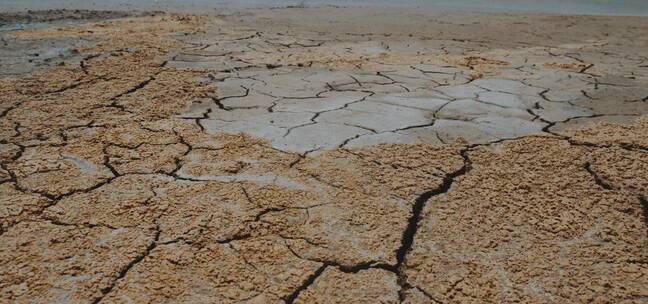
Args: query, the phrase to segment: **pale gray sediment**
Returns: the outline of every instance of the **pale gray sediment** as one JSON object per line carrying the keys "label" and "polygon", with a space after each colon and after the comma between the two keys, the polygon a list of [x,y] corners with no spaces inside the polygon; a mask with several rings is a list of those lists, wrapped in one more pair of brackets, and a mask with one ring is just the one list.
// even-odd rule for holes
{"label": "pale gray sediment", "polygon": [[201,101],[183,116],[197,120],[209,131],[243,132],[268,139],[275,148],[301,153],[341,147],[383,143],[450,143],[462,138],[474,143],[483,143],[531,134],[551,132],[559,128],[606,120],[630,122],[648,111],[645,99],[648,95],[646,58],[636,52],[648,42],[644,39],[629,39],[646,32],[646,28],[636,26],[643,18],[485,14],[457,13],[452,14],[422,13],[406,10],[396,11],[321,8],[263,11],[224,18],[237,26],[224,28],[217,26],[203,34],[187,38],[196,47],[176,54],[167,66],[177,68],[203,68],[213,72],[209,76],[219,89],[218,96],[211,101]]}

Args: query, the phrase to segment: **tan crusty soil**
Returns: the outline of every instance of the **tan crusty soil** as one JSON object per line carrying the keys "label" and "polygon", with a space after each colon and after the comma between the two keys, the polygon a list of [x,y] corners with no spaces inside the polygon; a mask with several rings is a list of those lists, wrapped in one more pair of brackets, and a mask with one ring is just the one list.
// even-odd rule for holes
{"label": "tan crusty soil", "polygon": [[[184,46],[168,34],[200,32],[208,20],[192,16],[166,14],[98,23],[80,27],[16,31],[16,37],[60,35],[98,39],[84,61],[25,76],[0,79],[1,120],[0,125],[0,303],[158,303],[162,302],[205,303],[379,303],[557,302],[637,303],[648,301],[648,202],[648,118],[644,116],[631,125],[600,123],[581,130],[565,130],[553,135],[531,136],[487,144],[409,145],[385,144],[366,148],[338,149],[307,157],[274,149],[264,141],[242,134],[207,134],[199,124],[177,116],[192,102],[211,96],[219,89],[199,79],[205,72],[164,67],[169,50]],[[498,65],[475,58],[461,61],[466,67]],[[487,67],[476,78],[491,72]]]}

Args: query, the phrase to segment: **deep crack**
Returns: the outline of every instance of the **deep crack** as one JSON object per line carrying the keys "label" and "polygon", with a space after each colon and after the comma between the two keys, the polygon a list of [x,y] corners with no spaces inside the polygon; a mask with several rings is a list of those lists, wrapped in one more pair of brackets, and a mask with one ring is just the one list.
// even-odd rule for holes
{"label": "deep crack", "polygon": [[412,247],[421,218],[423,210],[427,202],[433,197],[448,192],[457,177],[467,174],[471,169],[472,163],[468,155],[469,148],[464,148],[459,152],[464,161],[463,166],[459,169],[446,175],[443,179],[442,184],[438,187],[422,194],[415,200],[407,226],[403,233],[401,241],[401,245],[396,252],[397,263],[394,267],[398,275],[398,282],[401,287],[399,294],[401,302],[406,298],[404,294],[406,284],[408,284],[402,268],[406,260],[406,256]]}
{"label": "deep crack", "polygon": [[321,266],[312,274],[295,290],[290,294],[284,298],[285,303],[287,304],[291,304],[297,299],[301,292],[305,291],[308,287],[312,285],[316,280],[324,271],[329,265],[325,264]]}
{"label": "deep crack", "polygon": [[149,255],[151,251],[155,249],[158,244],[161,232],[159,225],[156,225],[156,231],[155,235],[153,239],[142,254],[138,256],[121,269],[117,277],[112,282],[109,286],[100,290],[102,294],[100,297],[95,299],[92,303],[95,304],[99,303],[112,291],[119,281],[125,277],[132,268],[142,261]]}
{"label": "deep crack", "polygon": [[614,188],[609,184],[595,172],[593,170],[591,166],[591,163],[587,162],[584,167],[589,174],[591,174],[595,181],[597,185],[606,190],[613,190]]}

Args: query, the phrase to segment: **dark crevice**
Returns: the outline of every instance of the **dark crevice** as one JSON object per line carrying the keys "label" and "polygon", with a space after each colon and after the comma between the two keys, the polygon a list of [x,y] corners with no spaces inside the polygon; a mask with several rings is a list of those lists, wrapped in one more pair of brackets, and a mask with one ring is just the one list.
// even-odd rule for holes
{"label": "dark crevice", "polygon": [[0,113],[0,118],[3,118],[11,111],[18,108],[19,107],[24,103],[24,101],[20,101],[13,105],[8,107]]}
{"label": "dark crevice", "polygon": [[262,217],[267,214],[273,212],[281,212],[289,208],[267,208],[258,213],[255,217],[254,221],[260,221],[261,217]]}
{"label": "dark crevice", "polygon": [[12,143],[14,142],[10,143],[18,147],[19,150],[10,158],[11,161],[15,161],[19,159],[24,153],[26,149],[27,148],[23,145],[16,143]]}
{"label": "dark crevice", "polygon": [[306,158],[308,155],[319,151],[323,149],[324,148],[320,147],[318,148],[314,148],[306,151],[302,154],[301,155],[302,158]]}
{"label": "dark crevice", "polygon": [[290,135],[291,132],[295,129],[307,126],[316,124],[318,122],[312,121],[320,114],[318,113],[311,118],[311,122],[306,123],[291,127],[287,129],[285,134],[283,136],[284,138]]}
{"label": "dark crevice", "polygon": [[588,99],[592,100],[596,100],[598,98],[595,98],[588,93],[587,91],[583,90],[581,90],[581,94]]}
{"label": "dark crevice", "polygon": [[443,302],[437,299],[436,299],[426,291],[421,288],[417,287],[412,287],[422,293],[424,295],[431,300],[435,302],[442,303],[444,303]]}
{"label": "dark crevice", "polygon": [[[61,221],[52,217],[46,216],[42,216],[43,220],[47,221],[52,224],[54,225],[61,226],[67,226],[81,228],[90,228],[103,227],[108,228],[113,230],[118,229],[117,227],[109,226],[111,225],[102,224],[80,223],[69,223]],[[130,227],[132,226],[120,226],[119,228],[125,228]]]}
{"label": "dark crevice", "polygon": [[[417,125],[413,125],[401,128],[395,129],[388,131],[389,132],[395,132],[402,131],[419,128],[431,127],[434,126],[435,122],[436,121],[432,121],[432,122],[424,124]],[[385,132],[381,132],[377,134],[384,133]]]}
{"label": "dark crevice", "polygon": [[56,205],[60,201],[64,198],[73,195],[77,193],[88,193],[109,184],[119,177],[126,175],[124,174],[120,174],[113,168],[109,165],[108,167],[114,175],[106,178],[102,181],[90,187],[81,189],[75,189],[68,192],[56,195],[43,191],[34,190],[30,189],[25,189],[19,186],[15,175],[10,171],[8,171],[11,177],[11,181],[14,182],[14,188],[19,191],[25,193],[32,193],[37,194],[46,198],[52,201],[44,207],[43,210]]}
{"label": "dark crevice", "polygon": [[594,67],[594,64],[590,64],[581,69],[578,73],[584,73],[591,68]]}
{"label": "dark crevice", "polygon": [[[343,264],[336,261],[326,260],[325,259],[309,258],[304,257],[295,252],[293,248],[287,244],[286,245],[287,247],[295,257],[313,262],[323,263],[325,265],[334,267],[338,268],[341,272],[354,274],[359,272],[363,270],[374,269],[380,269],[394,273],[398,276],[398,271],[395,266],[385,263],[381,263],[377,261],[369,261],[356,264],[348,265]],[[304,238],[293,238],[285,236],[280,236],[281,238],[293,240],[296,239],[302,240],[314,246],[321,246],[321,245]]]}
{"label": "dark crevice", "polygon": [[477,145],[465,148],[459,152],[463,159],[464,165],[456,171],[448,173],[443,179],[442,184],[438,187],[422,194],[416,199],[412,209],[408,224],[402,234],[401,245],[396,252],[396,257],[397,261],[393,268],[398,276],[398,283],[401,287],[399,294],[400,302],[404,301],[405,296],[404,292],[408,287],[407,279],[403,272],[402,268],[406,260],[406,256],[412,247],[418,229],[418,225],[421,219],[422,213],[426,204],[432,197],[446,193],[450,190],[455,178],[466,174],[472,169],[472,163],[468,155],[468,151]]}
{"label": "dark crevice", "polygon": [[103,165],[110,170],[114,177],[120,176],[120,173],[114,168],[110,162],[110,158],[109,154],[107,150],[110,145],[110,144],[103,147],[103,151],[102,151],[104,155],[103,158]]}
{"label": "dark crevice", "polygon": [[643,215],[643,219],[646,226],[646,232],[648,236],[648,199],[645,198],[647,197],[641,196],[640,195],[639,200],[642,206]]}
{"label": "dark crevice", "polygon": [[125,112],[132,113],[134,112],[128,111],[124,105],[119,104],[118,99],[122,97],[133,93],[145,87],[154,80],[157,79],[154,77],[163,71],[160,70],[153,75],[148,77],[147,79],[128,89],[122,92],[115,95],[110,99],[111,103],[103,107],[109,107],[116,108],[120,110]]}
{"label": "dark crevice", "polygon": [[149,76],[147,79],[143,81],[131,88],[114,96],[113,96],[112,100],[114,101],[119,98],[123,96],[131,94],[145,87],[151,82],[155,79],[155,75],[157,75],[159,72],[152,76]]}
{"label": "dark crevice", "polygon": [[251,235],[249,232],[245,232],[245,233],[238,234],[226,239],[220,240],[215,241],[220,244],[228,244],[234,241],[243,240],[247,239],[251,237]]}
{"label": "dark crevice", "polygon": [[298,158],[297,158],[289,164],[289,168],[293,168],[294,167],[301,162],[301,161],[305,159],[305,156],[300,154],[294,154],[298,156]]}
{"label": "dark crevice", "polygon": [[[222,101],[233,98],[244,98],[250,95],[250,89],[245,87],[246,86],[240,86],[246,91],[241,95],[237,95],[227,96],[220,98],[214,97],[210,97],[213,102],[217,105],[219,109],[227,111],[231,111],[235,108],[224,106],[222,103]],[[203,117],[204,118],[208,118],[208,116],[209,112]]]}
{"label": "dark crevice", "polygon": [[[337,147],[340,148],[344,148],[350,141],[358,138],[364,134],[359,134],[352,137],[346,139]],[[310,151],[305,154],[305,155],[309,153],[310,153]]]}
{"label": "dark crevice", "polygon": [[587,162],[584,167],[589,174],[593,177],[597,185],[606,190],[613,190],[613,187],[609,184],[595,172],[593,170],[591,167],[591,163]]}
{"label": "dark crevice", "polygon": [[204,132],[206,130],[204,126],[201,121],[203,119],[199,118],[196,118],[195,121],[196,124],[199,128],[201,132]]}
{"label": "dark crevice", "polygon": [[183,159],[193,151],[193,147],[190,143],[186,141],[182,135],[175,130],[173,130],[173,132],[178,139],[178,143],[183,145],[188,149],[179,157],[175,157],[175,168],[169,173],[167,174],[172,175],[176,175],[177,172],[181,169],[184,164],[183,163]]}
{"label": "dark crevice", "polygon": [[535,114],[532,110],[528,110],[530,114],[534,115],[541,121],[548,124],[546,126],[542,128],[543,132],[558,136],[562,136],[557,134],[550,130],[551,128],[555,126],[559,123],[566,123],[576,119],[587,118],[595,118],[605,116],[605,114],[597,114],[578,116],[571,117],[561,121],[550,121],[545,119],[540,116]]}
{"label": "dark crevice", "polygon": [[[298,240],[303,241],[310,245],[323,248],[329,248],[322,243],[318,243],[305,237],[299,237],[295,236],[295,237],[279,234],[276,236],[278,236],[285,240]],[[293,255],[301,259],[313,261],[323,263],[325,263],[325,261],[305,258],[295,252],[290,246],[286,244],[286,245]]]}
{"label": "dark crevice", "polygon": [[68,90],[76,88],[84,84],[87,84],[92,82],[96,80],[97,79],[89,79],[91,80],[82,81],[78,81],[72,84],[50,91],[44,92],[47,94],[57,93],[61,93]]}
{"label": "dark crevice", "polygon": [[139,255],[120,270],[117,277],[115,278],[109,286],[100,290],[102,294],[100,297],[95,299],[92,303],[95,304],[99,303],[112,291],[119,281],[125,277],[130,270],[149,255],[151,251],[155,249],[158,243],[160,237],[161,231],[159,225],[156,225],[156,231],[155,235],[153,239],[145,249],[143,253]]}
{"label": "dark crevice", "polygon": [[464,165],[459,169],[446,175],[439,187],[421,194],[415,201],[407,226],[403,233],[400,247],[396,252],[397,263],[395,268],[400,268],[404,263],[407,253],[411,248],[418,228],[418,224],[421,218],[422,212],[427,201],[434,196],[448,192],[453,183],[455,178],[465,174],[469,172],[471,168],[471,162],[468,156],[468,149],[464,149],[460,153],[464,160]]}
{"label": "dark crevice", "polygon": [[645,152],[648,152],[648,147],[644,146],[641,146],[637,144],[629,143],[620,143],[619,146],[620,147],[627,150],[637,150]]}
{"label": "dark crevice", "polygon": [[563,140],[566,140],[570,145],[577,146],[581,146],[591,148],[605,148],[618,147],[630,151],[637,151],[648,152],[648,147],[643,146],[633,143],[628,143],[606,144],[598,144],[594,143],[575,140],[567,136],[559,134],[553,133],[552,134],[558,137]]}
{"label": "dark crevice", "polygon": [[80,65],[79,63],[81,70],[85,73],[83,74],[89,75],[89,71],[88,73],[86,62],[90,61],[90,60],[101,56],[101,54],[93,54],[86,56],[80,61]]}
{"label": "dark crevice", "polygon": [[401,303],[405,302],[406,298],[405,293],[408,290],[414,289],[418,291],[431,301],[433,301],[430,303],[443,303],[443,302],[435,298],[426,291],[419,287],[410,285],[411,284],[404,282],[401,286],[401,288],[398,293],[399,297],[399,302]]}
{"label": "dark crevice", "polygon": [[312,274],[294,291],[289,295],[284,298],[285,303],[288,304],[292,304],[298,297],[301,292],[305,290],[315,282],[316,280],[324,271],[329,265],[325,264],[324,264],[319,268]]}
{"label": "dark crevice", "polygon": [[247,201],[252,204],[255,205],[259,206],[252,198],[245,187],[241,187],[242,192],[246,198]]}
{"label": "dark crevice", "polygon": [[204,182],[209,180],[194,178],[187,176],[181,176],[177,174],[177,172],[173,173],[167,173],[166,175],[174,179],[175,180],[189,181],[194,182]]}
{"label": "dark crevice", "polygon": [[9,174],[9,179],[2,182],[7,182],[12,183],[15,190],[24,193],[29,193],[38,195],[43,197],[53,202],[49,204],[44,207],[46,208],[56,203],[59,199],[55,195],[47,193],[43,191],[39,191],[35,190],[27,189],[20,186],[17,177],[13,171],[8,168],[4,163],[0,163],[0,167]]}
{"label": "dark crevice", "polygon": [[402,88],[407,92],[411,92],[411,90],[407,87],[401,84],[396,84]]}
{"label": "dark crevice", "polygon": [[331,261],[322,261],[311,259],[309,260],[319,262],[329,266],[337,267],[341,272],[354,274],[359,272],[363,270],[374,269],[380,269],[394,273],[398,274],[397,270],[391,265],[384,263],[378,263],[374,261],[365,262],[353,265],[344,265],[337,262]]}

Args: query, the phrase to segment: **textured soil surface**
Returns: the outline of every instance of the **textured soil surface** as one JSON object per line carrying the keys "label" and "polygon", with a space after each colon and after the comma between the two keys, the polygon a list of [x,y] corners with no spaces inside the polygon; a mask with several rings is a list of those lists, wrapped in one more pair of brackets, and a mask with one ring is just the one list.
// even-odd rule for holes
{"label": "textured soil surface", "polygon": [[[526,15],[382,13],[378,11],[327,8],[244,12],[226,16],[198,16],[163,13],[88,23],[15,28],[0,32],[4,46],[2,54],[0,88],[0,303],[473,303],[496,302],[569,303],[648,303],[648,115],[648,58],[640,52],[648,47],[648,24],[641,18],[577,17]],[[35,61],[9,50],[62,49],[76,50]],[[510,36],[501,33],[516,26]]]}
{"label": "textured soil surface", "polygon": [[0,26],[19,23],[22,24],[59,22],[80,20],[89,21],[98,21],[110,19],[130,17],[137,15],[146,15],[146,13],[131,13],[123,11],[103,11],[81,10],[70,10],[58,9],[56,10],[26,11],[24,12],[0,12]]}

